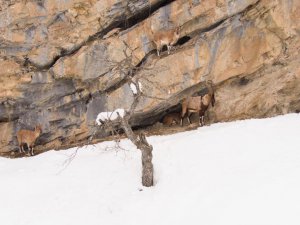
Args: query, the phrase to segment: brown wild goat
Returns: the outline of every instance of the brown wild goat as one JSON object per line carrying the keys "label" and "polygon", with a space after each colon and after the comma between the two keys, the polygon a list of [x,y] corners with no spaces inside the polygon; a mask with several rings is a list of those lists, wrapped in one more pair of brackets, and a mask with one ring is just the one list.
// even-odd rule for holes
{"label": "brown wild goat", "polygon": [[171,113],[166,115],[165,115],[162,122],[164,125],[169,126],[175,125],[180,123],[180,114],[178,113]]}
{"label": "brown wild goat", "polygon": [[210,80],[206,82],[207,90],[208,88],[208,93],[203,96],[189,97],[184,99],[182,103],[181,122],[180,122],[182,127],[183,123],[183,119],[187,112],[188,113],[187,117],[189,124],[191,124],[190,117],[192,113],[198,112],[199,114],[199,125],[202,126],[204,125],[204,115],[210,104],[211,104],[213,108],[215,103],[215,98],[214,93],[213,84],[211,80]]}
{"label": "brown wild goat", "polygon": [[[40,135],[42,132],[41,126],[40,125],[36,125],[38,126],[35,126],[35,130],[34,131],[28,130],[19,130],[17,133],[17,138],[19,145],[19,149],[20,153],[25,152],[24,149],[23,145],[26,144],[27,144],[28,149],[30,154],[32,155],[34,154],[33,149],[34,144],[36,140]],[[30,149],[31,147],[31,151],[30,153]]]}
{"label": "brown wild goat", "polygon": [[177,42],[179,38],[179,32],[180,28],[178,27],[179,28],[169,30],[159,31],[155,32],[154,34],[152,30],[151,29],[153,36],[153,40],[156,46],[157,50],[157,54],[159,57],[160,53],[160,52],[163,46],[166,45],[168,50],[168,54],[170,54],[171,46],[175,45]]}

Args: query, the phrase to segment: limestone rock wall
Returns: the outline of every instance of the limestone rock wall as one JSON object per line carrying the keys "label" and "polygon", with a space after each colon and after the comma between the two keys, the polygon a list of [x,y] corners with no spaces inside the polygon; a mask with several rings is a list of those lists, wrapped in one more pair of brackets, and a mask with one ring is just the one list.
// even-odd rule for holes
{"label": "limestone rock wall", "polygon": [[[144,95],[131,122],[135,125],[148,125],[156,122],[167,109],[176,105],[186,96],[203,89],[204,80],[211,79],[216,85],[216,107],[209,110],[211,122],[229,121],[239,119],[264,117],[300,111],[300,2],[295,0],[103,0],[66,0],[62,1],[38,0],[0,0],[0,152],[7,152],[17,149],[16,131],[21,128],[33,129],[35,124],[42,124],[43,134],[38,141],[38,149],[42,150],[75,144],[85,140],[94,132],[96,115],[102,111],[110,111],[116,108],[129,108],[133,98],[128,82],[127,72],[131,71],[130,78],[141,83]],[[158,58],[153,41],[153,33],[162,30],[169,30],[180,26],[180,39],[169,56],[165,51]],[[98,136],[106,136],[100,132]]]}

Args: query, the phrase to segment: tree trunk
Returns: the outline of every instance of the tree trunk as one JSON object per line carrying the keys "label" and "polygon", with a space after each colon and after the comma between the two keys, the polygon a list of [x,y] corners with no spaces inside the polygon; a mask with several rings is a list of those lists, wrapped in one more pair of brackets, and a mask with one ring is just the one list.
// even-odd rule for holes
{"label": "tree trunk", "polygon": [[153,186],[153,170],[152,157],[152,153],[153,147],[150,145],[148,143],[143,133],[142,132],[139,136],[139,141],[140,139],[141,143],[140,149],[142,153],[142,185],[148,187]]}
{"label": "tree trunk", "polygon": [[127,136],[136,146],[140,151],[141,149],[142,157],[142,185],[148,187],[153,186],[153,171],[152,156],[152,152],[153,148],[147,141],[144,133],[140,133],[138,136],[134,134],[131,127],[128,122],[129,118],[129,115],[125,115],[122,119],[122,125],[125,132]]}

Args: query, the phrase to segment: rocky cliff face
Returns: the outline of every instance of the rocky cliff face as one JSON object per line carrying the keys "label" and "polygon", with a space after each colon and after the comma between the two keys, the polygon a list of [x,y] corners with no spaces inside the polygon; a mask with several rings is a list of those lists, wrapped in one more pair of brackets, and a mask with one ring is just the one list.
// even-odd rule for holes
{"label": "rocky cliff face", "polygon": [[[0,152],[7,152],[17,149],[16,131],[21,128],[32,129],[36,123],[43,126],[43,133],[38,142],[38,149],[56,148],[85,140],[92,134],[97,114],[102,111],[111,111],[116,108],[128,108],[133,98],[128,82],[131,78],[141,83],[144,95],[131,122],[135,125],[147,125],[155,123],[167,109],[177,105],[184,96],[202,90],[204,81],[211,79],[216,85],[216,107],[210,110],[210,121],[215,122],[258,117],[264,117],[300,111],[300,1],[291,0],[120,0],[0,0]],[[169,56],[165,50],[158,58],[153,41],[153,33],[162,30],[169,30],[180,26],[180,39]]]}

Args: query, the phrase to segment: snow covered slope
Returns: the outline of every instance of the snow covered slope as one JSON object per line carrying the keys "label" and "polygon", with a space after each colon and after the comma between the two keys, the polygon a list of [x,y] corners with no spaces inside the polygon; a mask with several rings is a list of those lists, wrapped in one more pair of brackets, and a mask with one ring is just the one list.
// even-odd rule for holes
{"label": "snow covered slope", "polygon": [[112,147],[114,143],[108,142],[80,149],[75,158],[67,167],[63,165],[76,149],[61,151],[51,151],[31,158],[11,159],[0,158],[0,223],[4,225],[183,225],[267,225],[300,224],[300,114],[292,114],[269,119],[240,121],[229,123],[216,124],[193,131],[167,136],[149,137],[149,141],[154,147],[155,186],[151,188],[142,188],[140,178],[141,174],[140,153],[127,140],[120,143],[125,150],[116,151]]}

